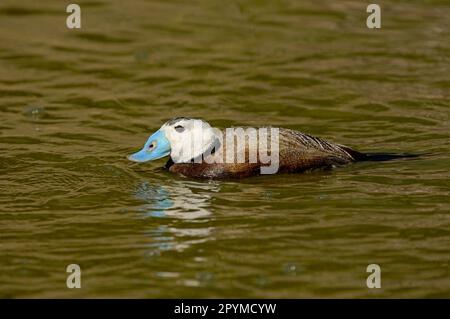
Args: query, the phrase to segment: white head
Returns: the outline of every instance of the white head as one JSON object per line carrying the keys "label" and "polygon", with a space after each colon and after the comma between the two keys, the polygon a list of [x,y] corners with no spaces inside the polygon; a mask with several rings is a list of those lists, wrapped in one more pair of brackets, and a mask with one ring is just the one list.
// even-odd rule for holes
{"label": "white head", "polygon": [[220,131],[212,127],[206,122],[200,119],[180,118],[175,118],[168,121],[156,132],[150,136],[142,150],[129,156],[130,160],[139,162],[143,162],[160,158],[170,154],[171,158],[174,163],[179,163],[188,162],[200,156],[214,146]]}

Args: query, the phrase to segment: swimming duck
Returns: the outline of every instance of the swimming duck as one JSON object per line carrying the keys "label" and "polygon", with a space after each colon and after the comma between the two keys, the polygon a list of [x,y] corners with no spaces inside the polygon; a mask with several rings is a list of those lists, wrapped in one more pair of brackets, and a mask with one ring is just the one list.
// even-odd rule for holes
{"label": "swimming duck", "polygon": [[163,157],[170,156],[165,167],[170,171],[187,177],[212,179],[229,178],[240,178],[264,174],[285,173],[295,173],[318,169],[328,169],[338,166],[366,159],[366,155],[343,145],[337,144],[294,130],[283,128],[266,127],[260,128],[229,128],[222,130],[214,128],[208,123],[200,119],[179,117],[170,120],[163,124],[160,129],[150,136],[141,150],[129,156],[129,160],[137,162],[145,162],[155,160]]}

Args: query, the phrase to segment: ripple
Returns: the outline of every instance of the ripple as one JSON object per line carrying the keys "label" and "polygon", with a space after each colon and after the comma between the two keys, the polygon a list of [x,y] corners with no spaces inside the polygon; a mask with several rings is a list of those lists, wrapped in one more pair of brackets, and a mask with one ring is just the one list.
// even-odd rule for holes
{"label": "ripple", "polygon": [[[233,3],[199,3],[195,6],[180,2],[135,0],[132,5],[117,0],[80,2],[86,21],[81,30],[67,30],[64,25],[64,7],[40,6],[26,0],[0,6],[0,14],[10,28],[1,28],[0,109],[0,269],[0,297],[79,298],[98,297],[193,298],[301,298],[372,298],[376,296],[365,288],[366,266],[377,262],[388,275],[376,297],[448,297],[449,190],[448,183],[449,130],[448,63],[448,6],[444,2],[395,4],[389,24],[376,34],[364,28],[360,3],[355,0],[324,5],[313,0]],[[415,160],[358,163],[330,171],[307,174],[270,176],[238,181],[195,181],[173,175],[162,168],[164,160],[132,165],[125,158],[168,118],[176,116],[201,117],[220,127],[247,125],[278,125],[310,133],[369,152],[388,152],[420,154]],[[80,263],[88,285],[80,291],[64,289],[65,267],[71,263]]]}

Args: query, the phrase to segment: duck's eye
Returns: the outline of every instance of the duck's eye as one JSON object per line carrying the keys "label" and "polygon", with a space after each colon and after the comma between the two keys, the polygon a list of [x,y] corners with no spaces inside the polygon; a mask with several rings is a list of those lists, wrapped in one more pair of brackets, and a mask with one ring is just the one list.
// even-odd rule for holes
{"label": "duck's eye", "polygon": [[154,141],[148,146],[148,150],[151,151],[156,147],[156,141]]}
{"label": "duck's eye", "polygon": [[179,125],[175,127],[175,129],[178,133],[182,133],[185,129],[183,126]]}

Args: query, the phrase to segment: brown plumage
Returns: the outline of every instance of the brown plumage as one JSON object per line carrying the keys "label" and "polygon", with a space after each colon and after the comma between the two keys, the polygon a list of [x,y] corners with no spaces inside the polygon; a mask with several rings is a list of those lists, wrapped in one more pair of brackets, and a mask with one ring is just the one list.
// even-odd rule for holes
{"label": "brown plumage", "polygon": [[[365,155],[342,145],[336,144],[290,129],[279,128],[279,168],[277,173],[296,173],[319,169],[329,169],[341,165],[364,159]],[[204,161],[200,163],[174,163],[170,159],[165,166],[172,172],[180,174],[188,177],[197,178],[221,179],[226,178],[239,178],[260,175],[260,167],[269,165],[267,164],[262,164],[258,155],[258,163],[249,163],[249,144],[247,139],[245,151],[245,163],[215,163],[209,164]],[[221,148],[224,154],[227,146],[225,141],[222,145],[216,146],[215,152]],[[235,147],[235,158],[237,157]],[[266,151],[270,152],[270,148]]]}

